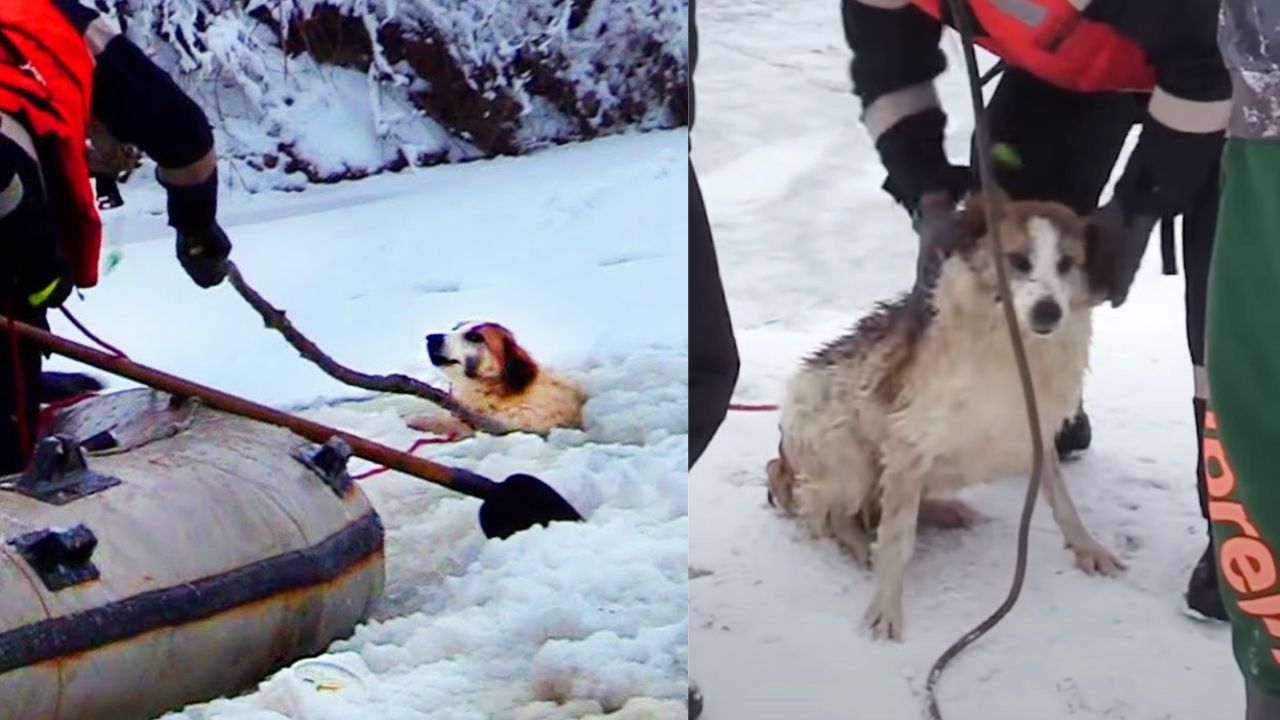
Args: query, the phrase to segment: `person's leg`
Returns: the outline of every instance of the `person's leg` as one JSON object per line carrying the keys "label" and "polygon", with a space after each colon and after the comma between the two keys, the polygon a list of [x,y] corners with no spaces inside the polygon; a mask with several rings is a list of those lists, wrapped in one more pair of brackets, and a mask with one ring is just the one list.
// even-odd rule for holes
{"label": "person's leg", "polygon": [[1280,718],[1270,713],[1280,702],[1280,627],[1276,626],[1277,554],[1280,544],[1280,410],[1280,341],[1269,310],[1280,305],[1280,168],[1280,143],[1253,142],[1231,139],[1223,156],[1223,187],[1208,286],[1207,363],[1210,390],[1205,425],[1204,469],[1222,592],[1231,624],[1236,660],[1250,690],[1249,718]]}
{"label": "person's leg", "polygon": [[[1196,481],[1202,515],[1208,520],[1208,501],[1204,470],[1204,425],[1208,394],[1208,378],[1204,367],[1206,305],[1210,263],[1217,229],[1220,186],[1216,171],[1203,190],[1196,207],[1184,216],[1182,225],[1183,245],[1183,269],[1186,279],[1185,304],[1188,347],[1193,366],[1194,388],[1193,406],[1198,452],[1196,471]],[[1205,550],[1189,578],[1185,600],[1188,607],[1204,616],[1220,620],[1227,619],[1220,591],[1210,524],[1206,522],[1207,541]]]}
{"label": "person's leg", "polygon": [[[6,136],[0,136],[0,313],[19,321],[47,328],[44,311],[32,310],[26,298],[33,282],[42,282],[51,275],[52,264],[57,262],[56,228],[45,198],[39,167],[34,159],[19,145]],[[27,456],[34,446],[41,388],[40,377],[43,354],[35,345],[14,338],[6,323],[0,322],[0,476],[23,470]]]}
{"label": "person's leg", "polygon": [[[0,323],[0,477],[22,471],[35,442],[39,410],[40,377],[43,355],[37,347],[22,341],[14,343],[6,323]],[[18,321],[45,327],[44,313],[23,312],[20,307],[13,315]],[[10,309],[5,306],[4,313],[9,315]],[[18,412],[24,413],[20,421]]]}
{"label": "person's leg", "polygon": [[[1092,213],[1113,170],[1128,133],[1139,116],[1140,105],[1133,95],[1114,93],[1083,94],[1064,91],[1015,68],[1004,70],[987,108],[993,143],[1003,143],[1013,148],[1022,162],[1018,170],[1001,169],[996,175],[1001,187],[1015,199],[1035,199],[1060,201],[1084,216]],[[1056,449],[1061,458],[1091,445],[1091,425],[1082,403],[1075,417],[1063,425],[1056,438]],[[971,167],[977,169],[976,148],[971,145]]]}
{"label": "person's leg", "polygon": [[[723,423],[738,376],[739,360],[730,317],[719,272],[714,243],[699,184],[690,162],[689,169],[689,332],[690,339],[689,382],[690,443],[688,466],[692,469]],[[688,702],[690,720],[696,720],[701,716],[704,700],[696,683],[690,680]]]}
{"label": "person's leg", "polygon": [[[690,414],[691,434],[688,464],[691,470],[723,421],[737,376],[738,364],[737,352],[715,255],[714,243],[700,188],[689,159],[689,256]],[[695,91],[694,85],[698,55],[698,35],[696,19],[696,0],[690,0],[688,9],[690,58],[689,89],[689,130],[692,134],[696,116]],[[695,681],[689,678],[687,707],[690,720],[699,720],[703,711],[704,699]],[[708,337],[700,337],[705,330]]]}
{"label": "person's leg", "polygon": [[721,280],[710,226],[695,172],[689,163],[689,395],[690,431],[689,468],[693,467],[717,432],[725,417],[738,375],[739,360],[729,312]]}
{"label": "person's leg", "polygon": [[6,329],[0,350],[0,477],[21,471],[24,466],[24,445],[20,436],[16,415],[18,404],[18,380],[15,376],[15,366]]}

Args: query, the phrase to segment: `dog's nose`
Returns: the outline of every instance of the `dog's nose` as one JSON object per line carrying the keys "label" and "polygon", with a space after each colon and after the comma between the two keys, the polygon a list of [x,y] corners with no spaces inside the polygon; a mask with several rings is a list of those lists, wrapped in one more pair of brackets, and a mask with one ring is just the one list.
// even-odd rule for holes
{"label": "dog's nose", "polygon": [[1036,332],[1044,334],[1053,330],[1062,318],[1062,308],[1057,302],[1051,299],[1041,299],[1033,306],[1031,314],[1032,327]]}
{"label": "dog's nose", "polygon": [[437,358],[443,346],[444,338],[443,334],[430,334],[426,336],[426,344],[428,353],[433,360]]}

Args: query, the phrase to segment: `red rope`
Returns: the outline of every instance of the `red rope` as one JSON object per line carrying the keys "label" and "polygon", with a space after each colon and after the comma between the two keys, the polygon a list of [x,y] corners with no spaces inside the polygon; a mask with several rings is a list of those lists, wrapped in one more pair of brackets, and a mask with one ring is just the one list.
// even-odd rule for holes
{"label": "red rope", "polygon": [[44,405],[40,411],[37,424],[37,431],[40,437],[45,437],[50,434],[57,416],[61,411],[81,402],[97,396],[98,392],[86,392]]}
{"label": "red rope", "polygon": [[778,410],[779,406],[775,404],[753,404],[731,403],[728,409],[732,411],[749,412],[765,412]]}
{"label": "red rope", "polygon": [[122,359],[128,359],[128,356],[122,351],[98,337],[83,324],[63,305],[60,309],[64,316],[85,336],[116,357]]}
{"label": "red rope", "polygon": [[[457,437],[452,435],[441,437],[437,437],[421,438],[415,441],[405,452],[411,454],[420,447],[431,444],[442,444],[455,442]],[[385,467],[378,467],[353,476],[352,480],[362,480],[388,471],[391,468]]]}

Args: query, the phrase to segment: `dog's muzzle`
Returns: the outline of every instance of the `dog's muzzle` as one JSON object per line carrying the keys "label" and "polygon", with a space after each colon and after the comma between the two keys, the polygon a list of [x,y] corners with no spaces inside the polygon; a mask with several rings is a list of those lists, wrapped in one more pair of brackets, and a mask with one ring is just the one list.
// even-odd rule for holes
{"label": "dog's muzzle", "polygon": [[1052,332],[1058,327],[1063,315],[1062,308],[1056,301],[1048,299],[1042,299],[1032,307],[1031,316],[1031,329],[1038,334],[1044,335]]}
{"label": "dog's muzzle", "polygon": [[429,357],[433,365],[437,367],[443,367],[451,364],[455,364],[458,362],[448,358],[443,355],[443,348],[445,339],[443,334],[429,334],[426,338],[426,346]]}

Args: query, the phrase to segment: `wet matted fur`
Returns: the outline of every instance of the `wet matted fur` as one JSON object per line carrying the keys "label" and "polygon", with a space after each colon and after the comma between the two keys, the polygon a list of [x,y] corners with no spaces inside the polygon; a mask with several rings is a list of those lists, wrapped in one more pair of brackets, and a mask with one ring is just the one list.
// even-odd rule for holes
{"label": "wet matted fur", "polygon": [[[587,399],[584,389],[572,380],[539,365],[517,341],[513,333],[502,325],[492,322],[468,322],[457,325],[452,332],[431,334],[425,340],[430,361],[452,382],[451,394],[466,409],[495,421],[508,431],[522,431],[546,435],[556,428],[581,428],[583,407]],[[411,417],[407,424],[416,429],[461,437],[471,435],[473,431],[448,415],[435,414]]]}
{"label": "wet matted fur", "polygon": [[[779,455],[767,465],[770,499],[785,512],[798,516],[815,534],[834,537],[865,566],[873,562],[878,585],[866,618],[876,636],[901,637],[903,573],[914,549],[917,521],[954,527],[969,524],[976,514],[951,495],[963,488],[1030,471],[1032,457],[1026,431],[1026,409],[1000,298],[982,198],[977,197],[960,212],[965,239],[917,292],[880,305],[851,331],[810,355],[789,382],[781,409]],[[1078,407],[1088,362],[1092,308],[1108,295],[1107,288],[1096,286],[1090,260],[1095,235],[1086,221],[1057,203],[1001,200],[1001,233],[1015,308],[1032,375],[1046,451],[1043,493],[1078,564],[1088,572],[1118,573],[1124,566],[1085,530],[1065,486],[1053,443],[1053,434]]]}

